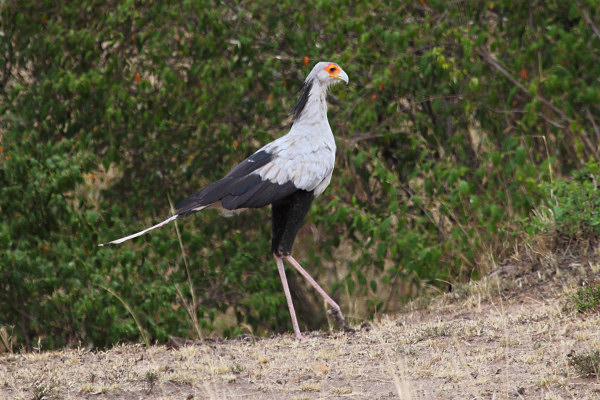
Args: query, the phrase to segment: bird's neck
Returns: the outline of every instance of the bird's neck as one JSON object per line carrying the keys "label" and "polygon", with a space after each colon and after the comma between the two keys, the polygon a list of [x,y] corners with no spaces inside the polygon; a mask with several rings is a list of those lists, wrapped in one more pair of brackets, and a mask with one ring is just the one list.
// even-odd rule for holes
{"label": "bird's neck", "polygon": [[327,109],[326,94],[327,88],[322,87],[316,80],[307,87],[305,87],[298,104],[303,101],[302,97],[305,97],[304,102],[300,110],[297,110],[294,118],[293,127],[306,126],[311,127],[323,125],[328,125],[327,114]]}

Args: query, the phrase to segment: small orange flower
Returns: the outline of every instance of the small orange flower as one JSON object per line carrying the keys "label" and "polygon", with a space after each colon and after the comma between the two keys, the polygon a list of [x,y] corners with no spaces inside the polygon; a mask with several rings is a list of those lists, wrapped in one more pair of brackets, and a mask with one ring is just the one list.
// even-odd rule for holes
{"label": "small orange flower", "polygon": [[268,97],[268,102],[270,105],[273,101],[273,92],[271,92]]}
{"label": "small orange flower", "polygon": [[309,63],[309,57],[307,56],[305,56],[303,60],[304,67],[307,67]]}
{"label": "small orange flower", "polygon": [[372,94],[371,98],[374,100],[377,98],[377,94]]}
{"label": "small orange flower", "polygon": [[239,145],[239,142],[236,140],[235,141],[234,139],[233,144],[236,149]]}
{"label": "small orange flower", "polygon": [[139,84],[141,79],[139,73],[135,73],[135,78],[136,84]]}
{"label": "small orange flower", "polygon": [[325,365],[316,365],[315,368],[314,367],[316,373],[325,374],[328,372],[328,367]]}
{"label": "small orange flower", "polygon": [[525,80],[528,79],[528,71],[524,69],[521,69],[519,75],[520,73],[520,77]]}
{"label": "small orange flower", "polygon": [[381,83],[378,88],[378,89],[380,92],[383,88],[383,84]]}
{"label": "small orange flower", "polygon": [[134,34],[132,34],[131,37],[132,42],[135,42],[136,38],[136,35]]}

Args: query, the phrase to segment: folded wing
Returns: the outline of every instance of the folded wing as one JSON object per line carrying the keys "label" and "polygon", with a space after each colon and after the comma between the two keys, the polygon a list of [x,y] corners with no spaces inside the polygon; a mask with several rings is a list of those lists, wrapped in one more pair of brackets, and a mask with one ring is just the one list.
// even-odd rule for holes
{"label": "folded wing", "polygon": [[236,166],[223,178],[202,189],[179,203],[176,207],[178,215],[183,216],[193,213],[213,204],[220,202],[222,207],[229,210],[244,208],[260,208],[279,200],[290,195],[298,189],[291,180],[280,183],[265,179],[260,176],[259,171],[266,166],[277,164],[277,157],[264,150],[260,150]]}

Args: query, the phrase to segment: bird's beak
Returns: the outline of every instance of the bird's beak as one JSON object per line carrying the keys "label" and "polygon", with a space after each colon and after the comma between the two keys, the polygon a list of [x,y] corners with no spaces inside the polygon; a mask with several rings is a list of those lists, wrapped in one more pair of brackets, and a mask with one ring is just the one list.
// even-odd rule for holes
{"label": "bird's beak", "polygon": [[349,80],[348,76],[344,71],[340,71],[340,72],[337,76],[336,74],[336,78],[341,80],[344,81],[348,86]]}

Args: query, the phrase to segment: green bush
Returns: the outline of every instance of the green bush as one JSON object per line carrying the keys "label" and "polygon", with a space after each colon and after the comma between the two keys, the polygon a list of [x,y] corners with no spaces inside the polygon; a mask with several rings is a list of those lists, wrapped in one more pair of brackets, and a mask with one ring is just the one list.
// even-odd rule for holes
{"label": "green bush", "polygon": [[[600,217],[598,213],[600,206],[600,197],[598,189],[597,177],[600,177],[600,167],[596,161],[589,161],[581,169],[574,171],[570,179],[558,179],[541,185],[544,195],[544,201],[540,204],[538,213],[534,215],[526,225],[526,229],[532,234],[545,234],[554,238],[556,246],[560,248],[569,247],[574,244],[585,243],[594,247],[600,236]],[[573,246],[577,248],[581,246]]]}
{"label": "green bush", "polygon": [[568,303],[571,307],[573,309],[580,313],[593,312],[600,310],[600,283],[596,282],[592,282],[587,286],[578,287],[577,290],[569,296]]}
{"label": "green bush", "polygon": [[[582,167],[582,159],[597,158],[600,94],[597,23],[600,18],[598,0],[529,2],[508,1],[458,2],[432,1],[391,4],[385,2],[261,0],[235,3],[200,0],[182,2],[19,1],[7,0],[0,7],[0,325],[13,326],[18,342],[29,348],[39,340],[46,349],[75,343],[104,347],[123,340],[139,340],[145,330],[152,341],[198,334],[194,318],[205,333],[235,335],[246,326],[258,333],[288,330],[290,322],[277,272],[269,252],[270,218],[266,208],[226,219],[210,209],[179,224],[190,276],[173,225],[120,247],[99,249],[96,244],[137,230],[169,216],[169,196],[176,202],[225,173],[238,161],[287,130],[295,91],[315,61],[326,59],[339,62],[349,75],[351,86],[332,90],[330,123],[338,141],[337,165],[331,188],[317,200],[296,242],[295,253],[356,319],[394,309],[425,284],[445,289],[447,283],[475,278],[486,272],[490,260],[508,255],[516,226],[546,195],[540,184]],[[321,304],[295,275],[290,273],[302,325],[314,328],[325,325],[313,316],[322,315]]]}
{"label": "green bush", "polygon": [[598,377],[600,370],[600,350],[592,349],[582,352],[576,353],[569,358],[569,365],[573,367],[577,372],[580,375],[584,377]]}

